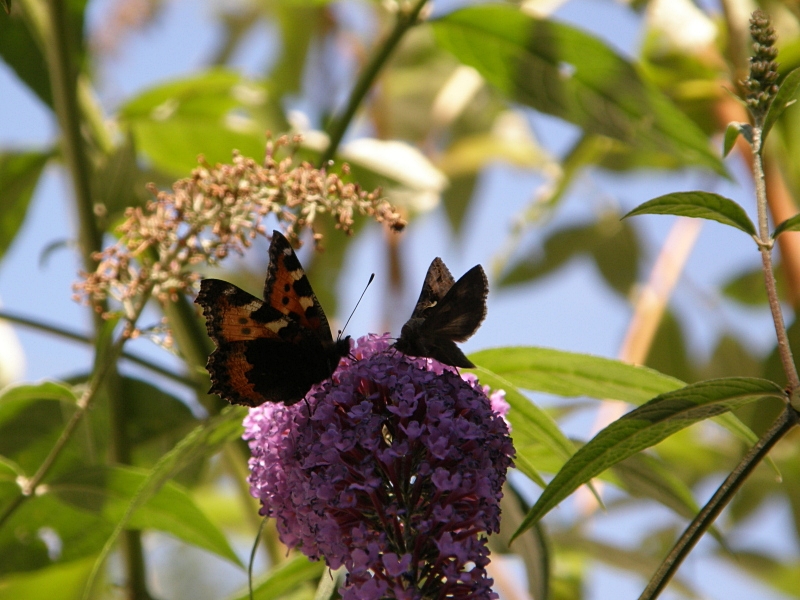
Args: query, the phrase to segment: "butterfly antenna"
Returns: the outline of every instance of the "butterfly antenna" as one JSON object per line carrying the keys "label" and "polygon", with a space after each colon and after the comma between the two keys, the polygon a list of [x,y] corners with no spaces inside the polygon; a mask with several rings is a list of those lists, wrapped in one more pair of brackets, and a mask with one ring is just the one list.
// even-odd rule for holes
{"label": "butterfly antenna", "polygon": [[366,285],[356,304],[346,322],[344,326],[339,332],[338,336],[340,339],[343,333],[361,301],[368,288],[374,279],[375,275],[376,274],[372,273],[367,284]]}

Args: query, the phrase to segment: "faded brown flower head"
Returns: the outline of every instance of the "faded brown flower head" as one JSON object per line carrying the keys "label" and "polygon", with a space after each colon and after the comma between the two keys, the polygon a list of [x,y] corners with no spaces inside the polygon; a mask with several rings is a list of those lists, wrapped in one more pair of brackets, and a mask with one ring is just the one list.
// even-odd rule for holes
{"label": "faded brown flower head", "polygon": [[[171,192],[159,191],[151,183],[150,190],[155,197],[145,207],[127,208],[125,220],[118,230],[118,241],[95,256],[99,266],[75,286],[77,295],[98,307],[106,300],[113,299],[121,305],[123,316],[133,321],[150,295],[163,303],[190,289],[198,278],[195,267],[200,264],[214,264],[232,252],[242,254],[256,236],[266,234],[265,218],[273,214],[285,229],[287,237],[296,239],[304,228],[311,228],[318,215],[328,213],[335,221],[336,227],[350,234],[355,214],[369,216],[399,231],[406,224],[396,210],[375,192],[366,192],[355,184],[344,182],[338,175],[318,169],[305,162],[295,165],[291,157],[276,160],[275,151],[284,146],[296,147],[300,140],[283,137],[268,143],[265,161],[261,164],[234,152],[232,164],[201,165],[194,169],[191,176],[173,183]],[[322,236],[315,234],[315,242],[319,242]],[[347,173],[346,164],[341,171]]]}
{"label": "faded brown flower head", "polygon": [[777,93],[778,64],[775,60],[778,53],[775,43],[777,36],[768,16],[758,9],[752,15],[750,21],[750,32],[754,41],[753,48],[754,53],[750,60],[750,72],[748,78],[741,83],[745,91],[745,101],[757,123],[765,116],[773,98]]}

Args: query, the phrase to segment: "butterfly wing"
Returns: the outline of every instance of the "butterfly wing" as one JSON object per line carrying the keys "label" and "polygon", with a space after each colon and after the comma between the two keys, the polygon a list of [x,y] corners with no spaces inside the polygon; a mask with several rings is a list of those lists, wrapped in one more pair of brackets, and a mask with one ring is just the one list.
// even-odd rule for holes
{"label": "butterfly wing", "polygon": [[269,251],[270,262],[264,289],[265,302],[275,308],[289,318],[296,321],[304,328],[315,334],[324,342],[332,342],[333,340],[329,324],[323,310],[293,249],[285,236],[276,230],[273,235]]}
{"label": "butterfly wing", "polygon": [[285,401],[286,392],[276,379],[272,369],[259,368],[269,357],[253,357],[253,344],[263,345],[263,339],[276,348],[289,346],[280,336],[288,334],[287,328],[296,329],[295,325],[284,315],[250,294],[227,282],[214,279],[206,279],[201,282],[201,287],[196,302],[203,307],[208,333],[216,348],[209,357],[207,367],[212,383],[209,393],[214,393],[234,404],[257,406],[267,401]]}
{"label": "butterfly wing", "polygon": [[436,305],[441,301],[454,284],[455,280],[442,260],[438,256],[432,262],[427,272],[419,298],[412,313],[411,318],[421,318],[427,310]]}
{"label": "butterfly wing", "polygon": [[472,336],[486,316],[486,300],[488,293],[488,283],[485,273],[480,265],[476,265],[466,273],[452,286],[438,303],[427,310],[421,332],[430,336],[443,337],[456,342],[462,342]]}
{"label": "butterfly wing", "polygon": [[455,343],[468,339],[476,330],[486,316],[486,298],[488,294],[488,282],[481,265],[475,266],[456,282],[452,284],[452,277],[442,261],[437,258],[431,263],[420,297],[411,318],[403,327],[395,347],[407,355],[430,357],[450,365],[460,367],[474,367]]}
{"label": "butterfly wing", "polygon": [[235,404],[257,406],[267,401],[290,405],[302,399],[313,385],[331,376],[341,358],[349,352],[349,338],[334,341],[325,315],[294,252],[285,237],[276,230],[270,248],[270,264],[265,284],[265,302],[229,283],[214,279],[203,280],[196,302],[203,307],[208,332],[216,347],[207,364],[212,383],[210,391]]}

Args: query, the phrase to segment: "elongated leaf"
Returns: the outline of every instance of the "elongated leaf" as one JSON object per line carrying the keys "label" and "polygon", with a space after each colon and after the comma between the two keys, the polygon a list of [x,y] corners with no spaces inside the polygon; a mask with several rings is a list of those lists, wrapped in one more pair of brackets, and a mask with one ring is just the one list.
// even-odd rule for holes
{"label": "elongated leaf", "polygon": [[670,435],[692,424],[729,411],[766,396],[784,398],[784,393],[781,387],[770,381],[752,378],[731,378],[705,381],[689,385],[684,388],[663,394],[620,418],[601,431],[569,460],[544,491],[516,533],[515,537],[530,527],[581,485],[611,466],[644,449],[653,446]]}
{"label": "elongated leaf", "polygon": [[512,382],[479,365],[475,371],[479,377],[481,384],[487,385],[496,390],[501,389],[505,391],[507,400],[512,409],[507,416],[511,425],[511,433],[516,452],[515,463],[518,468],[540,486],[544,487],[546,484],[534,466],[540,457],[538,453],[528,457],[530,448],[541,450],[543,446],[557,464],[563,464],[576,450],[574,444],[563,434],[554,420],[520,392]]}
{"label": "elongated leaf", "polygon": [[641,404],[659,394],[681,388],[685,383],[646,367],[641,367],[605,358],[544,348],[528,347],[512,347],[480,351],[470,355],[473,362],[521,388],[569,397],[588,396],[594,398],[619,400],[636,404]]}
{"label": "elongated leaf", "polygon": [[[623,401],[639,405],[660,394],[681,388],[686,383],[652,369],[605,358],[550,349],[530,347],[513,347],[487,350],[471,354],[471,360],[519,388],[569,397],[586,396],[599,399]],[[737,418],[730,414],[723,414],[713,419],[747,444],[754,444],[758,437]]]}
{"label": "elongated leaf", "polygon": [[165,454],[144,480],[130,502],[95,562],[92,572],[84,592],[84,599],[90,598],[95,579],[119,536],[136,510],[156,494],[166,482],[191,462],[202,456],[211,456],[226,443],[240,438],[242,434],[242,420],[246,411],[243,407],[230,406],[214,417],[210,418],[191,432],[169,452]]}
{"label": "elongated leaf", "polygon": [[796,101],[797,90],[800,85],[800,68],[796,68],[786,75],[780,85],[778,92],[770,105],[766,116],[764,122],[762,133],[762,145],[767,136],[777,120],[786,109]]}
{"label": "elongated leaf", "polygon": [[2,202],[0,202],[0,259],[4,254],[13,241],[25,218],[31,197],[43,169],[50,157],[51,153],[28,152],[30,153],[0,154],[0,190],[2,190]]}
{"label": "elongated leaf", "polygon": [[[327,570],[323,562],[311,562],[307,557],[298,553],[288,560],[279,564],[254,582],[253,600],[272,600],[297,589],[303,584],[309,582],[314,583]],[[250,600],[250,594],[246,590],[231,596],[229,600]]]}
{"label": "elongated leaf", "polygon": [[456,11],[432,22],[437,42],[464,63],[477,69],[484,78],[512,99],[576,124],[588,132],[608,136],[649,151],[654,150],[678,157],[687,165],[704,166],[724,175],[725,170],[720,160],[711,151],[706,137],[698,127],[653,86],[643,81],[634,67],[600,40],[567,25],[535,18],[511,6],[498,4],[471,7]]}
{"label": "elongated leaf", "polygon": [[800,214],[798,214],[784,221],[778,225],[772,235],[773,239],[782,233],[788,231],[800,231]]}
{"label": "elongated leaf", "polygon": [[698,191],[671,193],[655,198],[640,205],[626,214],[623,218],[644,214],[666,214],[713,220],[739,229],[752,236],[756,236],[756,230],[754,225],[743,208],[732,200],[714,193]]}
{"label": "elongated leaf", "polygon": [[19,403],[36,400],[55,400],[71,404],[75,404],[78,399],[71,387],[63,383],[48,381],[36,384],[20,384],[9,386],[4,389],[0,392],[0,412],[0,423],[6,414],[5,410],[12,410],[12,404],[14,405],[13,410],[19,410]]}
{"label": "elongated leaf", "polygon": [[[212,552],[240,566],[241,562],[231,548],[224,536],[197,507],[184,489],[172,482],[167,482],[129,517],[128,526],[134,529],[155,529],[171,534],[187,543]],[[147,471],[128,467],[97,466],[64,475],[49,484],[48,489],[60,499],[82,510],[100,515],[111,523],[116,523],[122,518],[128,506],[147,477]]]}

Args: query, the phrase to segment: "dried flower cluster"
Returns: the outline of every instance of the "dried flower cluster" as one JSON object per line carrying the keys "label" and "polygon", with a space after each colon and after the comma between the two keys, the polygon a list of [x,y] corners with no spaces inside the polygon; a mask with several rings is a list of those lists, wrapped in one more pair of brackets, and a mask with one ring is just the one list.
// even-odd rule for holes
{"label": "dried flower cluster", "polygon": [[[304,403],[288,406],[268,403],[251,410],[245,421],[245,436],[251,447],[251,493],[262,501],[262,513],[276,518],[280,539],[290,547],[297,547],[312,559],[323,559],[332,569],[344,565],[349,573],[340,592],[344,600],[421,600],[430,598],[476,600],[497,598],[485,568],[490,561],[486,535],[498,531],[502,487],[514,453],[507,425],[474,377],[464,378],[432,359],[412,359],[390,348],[389,337],[369,336],[359,339],[351,357],[344,359],[332,379],[312,387]],[[508,407],[498,394],[494,404],[502,411]]]}
{"label": "dried flower cluster", "polygon": [[[126,318],[133,319],[150,294],[163,302],[190,288],[198,277],[195,266],[201,263],[214,264],[232,252],[242,253],[257,235],[265,235],[264,220],[271,214],[281,222],[289,237],[297,238],[303,228],[311,228],[318,214],[330,214],[339,229],[349,233],[356,214],[369,216],[399,231],[405,224],[394,208],[374,192],[367,193],[354,184],[345,182],[338,176],[304,163],[294,166],[291,158],[275,159],[275,152],[279,147],[291,145],[287,137],[269,143],[263,165],[235,153],[232,164],[202,165],[195,169],[190,177],[177,181],[169,192],[150,189],[156,198],[143,207],[128,208],[124,223],[120,226],[118,242],[95,256],[99,267],[76,286],[76,293],[97,306],[109,298],[119,301]],[[290,142],[297,145],[299,137]]]}
{"label": "dried flower cluster", "polygon": [[777,36],[768,16],[759,10],[753,13],[750,20],[750,32],[754,41],[753,48],[754,54],[750,59],[750,72],[748,78],[742,82],[745,92],[745,102],[758,123],[765,116],[772,100],[777,93],[778,64],[775,60],[778,53],[775,43]]}

